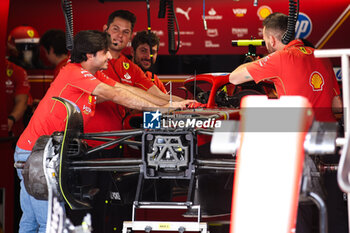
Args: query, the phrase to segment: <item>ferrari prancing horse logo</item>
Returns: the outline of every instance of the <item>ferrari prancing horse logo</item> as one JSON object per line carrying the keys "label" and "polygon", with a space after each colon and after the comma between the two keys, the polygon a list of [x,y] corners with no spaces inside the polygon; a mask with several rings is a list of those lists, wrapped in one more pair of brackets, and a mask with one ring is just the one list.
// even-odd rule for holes
{"label": "ferrari prancing horse logo", "polygon": [[309,55],[307,54],[312,54],[312,50],[308,48],[304,47],[299,47],[299,50],[303,53]]}
{"label": "ferrari prancing horse logo", "polygon": [[30,38],[33,38],[35,33],[34,32],[33,30],[27,30],[27,33]]}
{"label": "ferrari prancing horse logo", "polygon": [[123,62],[123,66],[127,71],[129,69],[130,65],[129,63]]}
{"label": "ferrari prancing horse logo", "polygon": [[11,69],[7,69],[6,72],[7,76],[10,77],[12,76],[13,72],[13,70]]}

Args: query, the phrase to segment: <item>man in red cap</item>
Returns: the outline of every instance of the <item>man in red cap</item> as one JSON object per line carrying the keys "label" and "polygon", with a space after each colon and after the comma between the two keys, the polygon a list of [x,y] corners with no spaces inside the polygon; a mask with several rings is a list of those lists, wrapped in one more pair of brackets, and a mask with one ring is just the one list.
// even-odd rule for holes
{"label": "man in red cap", "polygon": [[11,31],[8,38],[8,44],[10,55],[8,60],[22,67],[27,70],[28,69],[33,69],[44,68],[40,63],[39,58],[39,41],[40,39],[39,34],[36,29],[30,26],[18,26]]}

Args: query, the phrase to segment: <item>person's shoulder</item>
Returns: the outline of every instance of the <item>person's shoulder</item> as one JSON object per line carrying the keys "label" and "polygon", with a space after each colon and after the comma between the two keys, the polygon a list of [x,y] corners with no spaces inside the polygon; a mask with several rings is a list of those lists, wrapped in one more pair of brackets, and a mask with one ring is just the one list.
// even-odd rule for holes
{"label": "person's shoulder", "polygon": [[271,58],[272,60],[279,59],[279,58],[283,59],[283,57],[287,57],[294,53],[295,53],[294,48],[290,48],[292,49],[286,49],[278,50],[274,52],[269,54],[267,57]]}
{"label": "person's shoulder", "polygon": [[120,56],[124,57],[122,59],[122,63],[123,67],[127,70],[138,71],[143,73],[142,69],[136,64],[132,61],[123,55]]}
{"label": "person's shoulder", "polygon": [[123,54],[121,53],[118,59],[120,59],[122,61],[128,62],[132,62],[130,59]]}
{"label": "person's shoulder", "polygon": [[67,77],[70,79],[71,79],[88,74],[89,72],[82,68],[80,64],[78,63],[68,63],[60,69],[60,71],[55,79],[59,79],[62,77]]}
{"label": "person's shoulder", "polygon": [[283,54],[302,55],[312,55],[315,49],[307,44],[304,44],[302,40],[298,39],[292,41],[287,45],[285,47],[281,52]]}
{"label": "person's shoulder", "polygon": [[110,60],[113,65],[114,63],[114,66],[118,66],[119,64],[125,69],[127,70],[131,67],[129,66],[133,66],[133,62],[126,57],[122,54],[121,53],[117,59],[112,59]]}
{"label": "person's shoulder", "polygon": [[26,72],[24,71],[26,70],[22,67],[6,59],[5,62],[6,66],[10,67],[9,68],[18,70]]}
{"label": "person's shoulder", "polygon": [[27,73],[25,69],[18,65],[17,65],[14,63],[5,59],[6,70],[8,77],[9,75],[12,76],[10,75],[19,76],[27,76]]}
{"label": "person's shoulder", "polygon": [[61,68],[62,71],[67,72],[75,72],[73,71],[77,72],[83,70],[83,69],[79,63],[71,63],[69,62]]}
{"label": "person's shoulder", "polygon": [[56,69],[60,69],[70,63],[70,59],[68,58],[69,57],[65,58],[58,63],[55,68]]}
{"label": "person's shoulder", "polygon": [[[146,71],[145,74],[147,77],[152,78],[152,72],[150,71]],[[157,75],[154,73],[153,72],[153,76],[155,79],[159,79]]]}
{"label": "person's shoulder", "polygon": [[123,63],[129,64],[130,67],[134,67],[137,66],[137,65],[124,55],[120,55],[123,57],[123,61],[122,59]]}
{"label": "person's shoulder", "polygon": [[108,75],[107,75],[102,71],[104,70],[99,70],[101,71],[97,71],[95,74],[95,77],[99,79],[101,78],[105,78],[109,79]]}

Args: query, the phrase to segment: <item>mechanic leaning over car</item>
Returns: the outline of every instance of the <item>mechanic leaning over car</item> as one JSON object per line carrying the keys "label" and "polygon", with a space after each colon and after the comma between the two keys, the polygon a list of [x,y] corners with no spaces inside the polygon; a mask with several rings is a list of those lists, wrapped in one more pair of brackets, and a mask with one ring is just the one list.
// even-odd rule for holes
{"label": "mechanic leaning over car", "polygon": [[230,82],[236,85],[253,80],[258,83],[264,80],[269,80],[274,83],[278,96],[287,95],[300,95],[306,97],[312,105],[315,113],[316,120],[321,121],[335,121],[334,111],[341,111],[342,106],[338,84],[329,59],[323,59],[315,58],[313,54],[314,49],[310,47],[306,47],[301,40],[293,40],[288,45],[282,44],[282,37],[287,28],[288,17],[281,13],[273,13],[266,18],[263,22],[263,35],[269,55],[255,61],[241,65],[230,74]]}
{"label": "mechanic leaning over car", "polygon": [[[96,104],[106,100],[119,104],[140,110],[150,108],[170,107],[180,108],[185,106],[186,102],[181,103],[177,102],[167,104],[162,106],[155,103],[156,98],[143,90],[119,83],[109,78],[98,70],[107,69],[108,61],[111,57],[108,48],[111,42],[108,33],[90,30],[77,33],[74,40],[74,47],[71,53],[71,62],[61,69],[58,75],[39,104],[27,127],[19,138],[14,156],[15,161],[26,161],[29,156],[34,145],[38,138],[43,135],[50,135],[56,131],[64,131],[66,122],[66,117],[67,113],[65,107],[60,103],[52,99],[52,97],[61,97],[69,100],[73,102],[81,109],[84,122],[84,127],[89,124],[89,120],[96,112]],[[28,194],[24,186],[23,179],[20,168],[17,172],[21,182],[20,200],[23,213],[20,223],[20,227],[19,232],[45,232],[48,207],[48,201],[37,200]]]}
{"label": "mechanic leaning over car", "polygon": [[[292,41],[286,45],[282,43],[282,38],[287,29],[288,17],[281,13],[273,13],[266,18],[263,22],[263,35],[269,55],[255,61],[241,65],[230,74],[230,82],[236,85],[253,80],[257,83],[268,79],[274,83],[278,97],[285,95],[299,95],[307,98],[312,105],[315,115],[315,120],[332,122],[336,121],[334,114],[338,113],[342,111],[342,104],[339,87],[329,59],[314,58],[314,49],[310,47],[305,46],[301,40],[297,39]],[[299,205],[298,212],[297,228],[295,232],[311,232],[311,224],[305,222],[306,218],[312,216],[304,210]]]}

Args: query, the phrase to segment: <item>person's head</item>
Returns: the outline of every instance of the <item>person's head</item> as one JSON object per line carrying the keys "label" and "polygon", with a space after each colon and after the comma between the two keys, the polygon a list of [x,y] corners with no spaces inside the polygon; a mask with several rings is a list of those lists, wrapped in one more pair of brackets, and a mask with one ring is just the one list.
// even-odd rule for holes
{"label": "person's head", "polygon": [[35,62],[34,59],[38,59],[39,51],[39,38],[40,40],[39,34],[36,29],[30,26],[19,26],[12,29],[9,35],[7,43],[10,52],[10,56],[13,56],[20,61],[22,61],[24,67],[28,68],[32,68]]}
{"label": "person's head", "polygon": [[118,10],[113,12],[109,15],[109,17],[107,22],[108,23],[103,26],[103,30],[110,34],[112,43],[110,47],[111,50],[114,50],[119,52],[127,46],[128,42],[130,42],[132,37],[132,33],[136,22],[136,16],[132,13],[130,11],[124,10]]}
{"label": "person's head", "polygon": [[288,16],[284,14],[276,12],[271,14],[264,19],[263,24],[263,38],[266,44],[266,47],[269,53],[283,49],[285,45],[282,42],[282,38],[287,29],[288,20]]}
{"label": "person's head", "polygon": [[153,60],[152,58],[153,63],[153,65],[156,61],[159,48],[159,44],[160,42],[158,37],[155,33],[151,32],[149,33],[146,31],[140,31],[135,35],[132,41],[133,55],[134,63],[135,63],[140,66],[140,68],[144,71],[146,71],[150,69],[151,65],[150,53],[150,49],[149,42],[152,48]]}
{"label": "person's head", "polygon": [[74,44],[73,48],[71,52],[71,63],[81,63],[90,60],[94,66],[99,67],[98,69],[107,69],[108,64],[108,60],[110,57],[108,50],[109,44],[111,43],[109,35],[105,32],[102,32],[94,30],[89,30],[85,31],[79,31],[74,38]]}
{"label": "person's head", "polygon": [[40,45],[44,47],[44,50],[48,59],[51,63],[55,65],[59,62],[59,58],[68,54],[68,51],[66,47],[66,40],[64,31],[57,29],[50,29],[44,33],[40,39]]}

